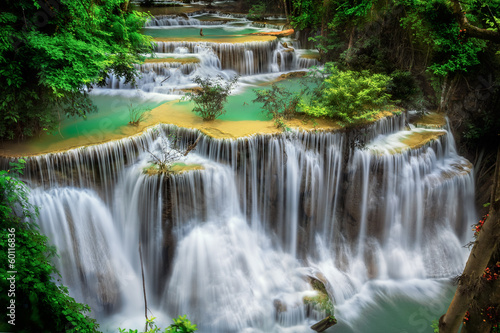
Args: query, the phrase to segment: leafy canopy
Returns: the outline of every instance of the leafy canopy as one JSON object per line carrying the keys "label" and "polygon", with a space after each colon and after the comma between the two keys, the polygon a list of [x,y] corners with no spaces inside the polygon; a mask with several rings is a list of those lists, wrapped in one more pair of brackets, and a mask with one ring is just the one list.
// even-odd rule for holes
{"label": "leafy canopy", "polygon": [[95,84],[103,84],[111,72],[125,78],[127,82],[133,81],[137,73],[131,64],[143,61],[143,53],[151,52],[152,48],[151,39],[140,32],[148,14],[130,11],[126,0],[23,0],[13,1],[9,0],[2,4],[0,15],[0,102],[0,139],[22,138],[32,136],[43,130],[52,132],[62,118],[76,115],[83,116],[95,110],[85,91]]}

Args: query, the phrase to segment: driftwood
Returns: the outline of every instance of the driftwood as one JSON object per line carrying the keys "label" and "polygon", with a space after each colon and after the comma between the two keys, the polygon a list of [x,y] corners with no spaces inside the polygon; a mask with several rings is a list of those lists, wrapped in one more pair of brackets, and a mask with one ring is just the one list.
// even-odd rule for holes
{"label": "driftwood", "polygon": [[337,323],[337,321],[334,316],[329,316],[327,317],[315,324],[310,327],[313,330],[317,332],[322,332],[329,328]]}

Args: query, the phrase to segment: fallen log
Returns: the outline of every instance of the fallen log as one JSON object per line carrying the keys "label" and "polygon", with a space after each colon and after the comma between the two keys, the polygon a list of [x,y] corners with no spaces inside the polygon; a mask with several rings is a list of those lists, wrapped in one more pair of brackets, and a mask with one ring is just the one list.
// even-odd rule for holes
{"label": "fallen log", "polygon": [[315,324],[310,327],[313,330],[317,332],[322,332],[329,328],[337,323],[337,322],[336,318],[332,316],[329,316],[327,317]]}
{"label": "fallen log", "polygon": [[280,38],[283,37],[287,37],[293,35],[295,31],[293,30],[295,29],[288,29],[286,30],[274,32],[262,32],[252,33],[249,35],[264,36],[275,36]]}

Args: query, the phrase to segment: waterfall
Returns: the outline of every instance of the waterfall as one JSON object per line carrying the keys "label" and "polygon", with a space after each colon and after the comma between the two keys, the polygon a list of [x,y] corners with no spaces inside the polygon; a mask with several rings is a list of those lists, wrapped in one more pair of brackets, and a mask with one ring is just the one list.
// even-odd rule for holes
{"label": "waterfall", "polygon": [[[195,45],[192,50],[192,54],[187,54],[188,50],[182,46],[177,46],[172,49],[170,53],[157,53],[160,62],[140,64],[134,67],[141,72],[141,76],[136,81],[135,86],[146,92],[151,92],[167,94],[177,93],[182,89],[193,87],[192,79],[197,76],[202,76],[202,77],[219,75],[227,79],[231,76],[221,69],[221,63],[219,59],[212,49],[203,45]],[[124,78],[119,78],[111,74],[106,87],[113,89],[131,89],[136,88],[129,83],[125,84]],[[191,64],[182,62],[186,55],[193,57]],[[161,62],[161,58],[169,58],[173,61],[165,62]]]}
{"label": "waterfall", "polygon": [[[195,150],[180,161],[186,164],[202,165],[202,169],[167,177],[143,173],[152,158],[142,147],[146,147],[155,154],[161,154],[162,142],[175,140],[178,147],[186,147],[198,137],[198,131],[164,125],[149,130],[142,136],[65,152],[28,158],[26,181],[33,188],[32,202],[41,207],[40,226],[58,248],[61,257],[57,264],[72,296],[90,304],[99,320],[111,320],[111,328],[141,322],[142,306],[138,243],[142,243],[148,298],[153,313],[161,318],[185,314],[200,327],[200,332],[281,332],[285,330],[306,332],[311,324],[321,319],[324,313],[306,313],[301,298],[314,293],[304,277],[321,273],[327,283],[329,295],[335,304],[339,321],[357,322],[362,309],[380,301],[383,294],[423,303],[443,290],[436,281],[459,273],[468,254],[463,246],[472,236],[468,226],[475,222],[473,172],[471,164],[457,154],[451,133],[446,129],[405,129],[405,114],[380,120],[356,136],[346,133],[295,131],[278,135],[260,135],[234,140],[217,140],[202,136]],[[408,149],[400,149],[404,137],[426,131],[436,139]],[[343,325],[344,332],[357,332],[356,328]],[[429,293],[419,293],[420,288],[429,288]]]}
{"label": "waterfall", "polygon": [[[182,17],[167,15],[159,15],[151,18],[147,21],[145,25],[146,27],[161,26],[198,26],[202,23],[198,20],[190,17],[186,18]],[[221,24],[221,22],[203,22],[203,25],[212,25],[212,23],[217,24]]]}
{"label": "waterfall", "polygon": [[[236,71],[237,73],[247,75],[251,73],[267,73],[272,72],[274,50],[280,45],[276,39],[272,41],[260,42],[232,43],[191,42],[158,42],[155,48],[155,52],[164,53],[172,53],[176,48],[185,47],[191,53],[197,53],[199,47],[212,48],[220,61],[222,69],[230,69]],[[253,68],[245,68],[247,51],[251,51],[253,55]]]}

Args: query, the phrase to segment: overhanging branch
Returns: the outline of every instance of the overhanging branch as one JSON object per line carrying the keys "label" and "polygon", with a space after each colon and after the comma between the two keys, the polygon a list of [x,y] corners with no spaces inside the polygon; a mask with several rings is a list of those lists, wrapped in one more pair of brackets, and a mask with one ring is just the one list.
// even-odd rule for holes
{"label": "overhanging branch", "polygon": [[497,31],[479,28],[469,23],[469,22],[460,4],[459,0],[452,0],[453,12],[458,22],[461,29],[465,29],[468,37],[472,37],[492,41],[496,43],[500,43],[500,31]]}

